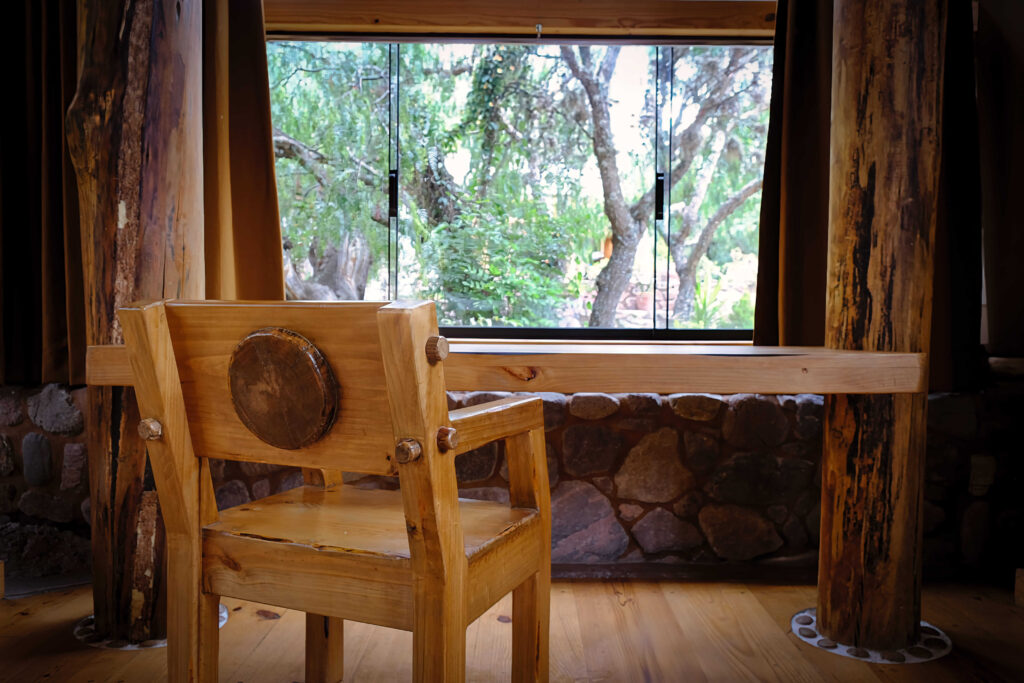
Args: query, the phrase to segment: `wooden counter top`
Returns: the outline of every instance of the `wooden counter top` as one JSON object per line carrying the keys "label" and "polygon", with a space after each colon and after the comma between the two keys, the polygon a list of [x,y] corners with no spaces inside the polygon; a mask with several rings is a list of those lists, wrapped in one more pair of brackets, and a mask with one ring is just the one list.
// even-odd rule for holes
{"label": "wooden counter top", "polygon": [[[927,358],[925,354],[833,350],[814,347],[763,347],[746,344],[697,344],[685,342],[605,342],[450,339],[451,354],[445,362],[446,384],[450,390],[488,390],[573,393],[578,392],[631,392],[680,393],[684,392],[789,394],[796,393],[842,393],[869,394],[917,393],[925,391],[927,378]],[[131,385],[132,377],[125,346],[95,346],[88,348],[87,383],[94,385]]]}

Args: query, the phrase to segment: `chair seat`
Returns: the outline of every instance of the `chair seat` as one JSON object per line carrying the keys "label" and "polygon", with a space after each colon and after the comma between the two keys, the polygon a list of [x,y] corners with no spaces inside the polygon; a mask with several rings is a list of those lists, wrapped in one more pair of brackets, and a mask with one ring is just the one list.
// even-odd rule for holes
{"label": "chair seat", "polygon": [[[401,491],[364,490],[351,486],[340,486],[325,490],[314,486],[301,486],[285,492],[221,511],[218,521],[204,527],[204,536],[225,535],[295,544],[322,551],[375,556],[382,559],[409,560],[410,554]],[[460,499],[459,503],[466,553],[471,558],[536,514],[535,510],[510,508],[507,504],[485,501]]]}

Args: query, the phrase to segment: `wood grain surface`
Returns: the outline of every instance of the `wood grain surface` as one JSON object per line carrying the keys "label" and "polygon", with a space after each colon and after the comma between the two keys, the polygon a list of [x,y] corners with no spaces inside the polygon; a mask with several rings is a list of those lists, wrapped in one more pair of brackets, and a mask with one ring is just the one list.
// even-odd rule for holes
{"label": "wood grain surface", "polygon": [[[168,302],[167,309],[189,420],[190,431],[196,452],[206,457],[293,465],[303,467],[395,475],[394,442],[376,314],[383,302],[292,302],[285,306],[268,302]],[[252,331],[266,327],[278,327],[294,331],[316,346],[330,365],[331,372],[343,385],[337,409],[340,418],[321,439],[298,450],[284,450],[270,445],[253,434],[236,414],[227,377],[232,355],[238,343]]]}
{"label": "wood grain surface", "polygon": [[[617,392],[808,393],[913,393],[924,391],[927,379],[926,355],[919,353],[874,352],[802,347],[757,347],[746,344],[643,343],[631,342],[586,342],[575,340],[450,340],[451,352],[444,365],[447,390],[554,391],[568,393],[583,391]],[[91,385],[130,384],[132,380],[123,347],[90,347],[87,374]]]}
{"label": "wood grain surface", "polygon": [[[202,52],[201,3],[197,0],[109,1],[78,4],[78,84],[66,118],[68,146],[78,185],[87,344],[119,344],[123,339],[115,310],[139,297],[204,297],[203,234],[203,174],[181,171],[202,167],[201,62],[192,57]],[[88,391],[89,479],[96,618],[101,632],[132,640],[163,637],[164,627],[158,592],[164,578],[159,524],[138,524],[150,515],[143,502],[146,450],[134,427],[138,412],[133,391],[92,385]]]}
{"label": "wood grain surface", "polygon": [[231,356],[228,367],[231,397],[237,416],[250,431],[263,441],[278,448],[293,450],[315,443],[330,430],[336,419],[341,390],[326,358],[312,342],[294,331],[276,327],[268,327],[250,333],[239,342]]}
{"label": "wood grain surface", "polygon": [[684,2],[668,2],[656,0],[590,0],[584,4],[570,0],[530,0],[511,3],[497,3],[480,0],[459,1],[445,0],[426,4],[408,0],[355,0],[342,3],[329,0],[264,0],[266,23],[268,32],[324,34],[334,32],[393,34],[487,34],[536,36],[538,23],[544,36],[735,36],[769,38],[774,34],[775,2],[739,0],[688,0]]}
{"label": "wood grain surface", "polygon": [[[1024,636],[1024,608],[1013,606],[1010,590],[971,586],[925,586],[922,616],[945,630],[955,640],[952,652],[941,660],[907,666],[869,664],[807,646],[788,630],[792,615],[814,603],[814,586],[781,586],[738,583],[555,581],[551,590],[551,681],[571,683],[670,681],[703,681],[729,683],[736,681],[834,681],[842,683],[960,683],[964,681],[1024,681],[1024,659],[1019,656]],[[160,681],[168,676],[162,647],[126,652],[88,647],[76,641],[69,626],[92,611],[90,593],[86,587],[0,601],[0,681],[42,680],[103,683]],[[230,618],[220,633],[221,651],[219,679],[222,683],[274,683],[304,680],[305,614],[262,603],[223,598]],[[353,622],[344,623],[344,680],[389,683],[412,679],[411,633]],[[505,596],[473,622],[467,630],[466,680],[483,683],[505,683],[511,679],[512,596]]]}
{"label": "wood grain surface", "polygon": [[[931,325],[935,224],[940,165],[940,127],[946,1],[839,0],[835,6],[828,276],[826,300],[826,345],[832,348],[928,353]],[[834,640],[882,650],[902,648],[916,639],[920,621],[921,542],[927,396],[924,389],[915,394],[867,396],[835,395],[827,397],[825,406],[818,616],[822,632]]]}

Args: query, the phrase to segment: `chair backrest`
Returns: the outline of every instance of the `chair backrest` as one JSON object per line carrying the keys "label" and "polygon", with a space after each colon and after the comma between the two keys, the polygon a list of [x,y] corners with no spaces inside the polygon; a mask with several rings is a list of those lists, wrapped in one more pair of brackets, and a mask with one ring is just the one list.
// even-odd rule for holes
{"label": "chair backrest", "polygon": [[[169,301],[164,304],[168,330],[179,377],[191,441],[196,456],[378,474],[395,474],[394,437],[376,312],[387,303],[357,302],[265,302]],[[335,379],[339,390],[336,415],[327,417],[327,432],[315,442],[295,448],[276,447],[258,437],[240,417],[228,367],[240,343],[255,332],[268,328],[296,333],[313,345]],[[235,394],[244,389],[235,385]]]}

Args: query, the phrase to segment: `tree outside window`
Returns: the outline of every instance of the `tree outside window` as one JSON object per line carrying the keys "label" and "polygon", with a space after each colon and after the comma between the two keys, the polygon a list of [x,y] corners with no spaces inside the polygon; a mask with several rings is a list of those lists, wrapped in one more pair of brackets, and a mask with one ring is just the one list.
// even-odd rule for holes
{"label": "tree outside window", "polygon": [[[268,55],[288,293],[293,298],[332,299],[423,297],[437,300],[441,325],[558,328],[752,328],[760,193],[771,71],[771,49],[758,46],[668,46],[489,44],[401,44],[322,42],[269,42]],[[655,221],[655,170],[664,171],[666,219]],[[388,172],[397,169],[397,217],[389,218]]]}

